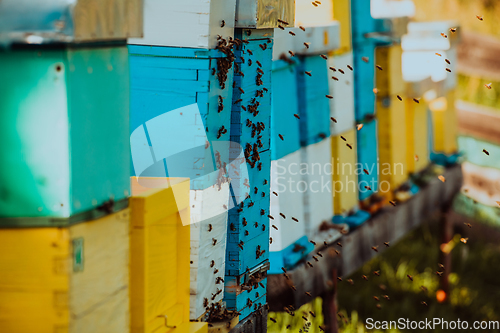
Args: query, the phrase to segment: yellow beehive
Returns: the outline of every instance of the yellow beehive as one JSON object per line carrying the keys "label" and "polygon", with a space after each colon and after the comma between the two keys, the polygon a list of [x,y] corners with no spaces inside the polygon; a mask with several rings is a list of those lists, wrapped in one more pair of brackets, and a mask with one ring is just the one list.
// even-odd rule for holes
{"label": "yellow beehive", "polygon": [[208,332],[207,323],[189,323],[190,243],[190,225],[183,226],[181,219],[189,220],[189,200],[190,190],[189,180],[185,178],[140,178],[132,177],[132,196],[130,200],[131,224],[130,250],[131,255],[130,266],[131,333],[174,332]]}
{"label": "yellow beehive", "polygon": [[406,98],[405,101],[406,110],[407,152],[407,161],[408,173],[417,173],[423,170],[429,163],[429,148],[428,117],[427,104],[422,100],[417,104],[411,98]]}
{"label": "yellow beehive", "polygon": [[333,0],[333,19],[339,21],[341,29],[340,30],[340,47],[334,52],[337,54],[342,54],[350,51],[352,47],[351,42],[351,19],[350,0]]}
{"label": "yellow beehive", "polygon": [[346,142],[350,144],[355,148],[356,146],[356,130],[352,129],[341,134],[347,141],[342,140],[339,134],[331,137],[332,157],[332,178],[333,206],[335,215],[345,214],[358,205],[358,183],[356,165],[357,161],[356,150],[346,146]]}
{"label": "yellow beehive", "polygon": [[382,46],[376,48],[376,63],[382,70],[376,68],[376,87],[378,90],[378,96],[393,96],[400,95],[402,96],[406,86],[402,76],[402,50],[401,45],[395,45],[391,46]]}
{"label": "yellow beehive", "polygon": [[457,130],[458,132],[457,118],[454,105],[455,100],[454,97],[454,90],[450,90],[446,95],[446,97],[441,97],[429,103],[429,107],[431,111],[433,127],[434,152],[450,154],[457,152]]}
{"label": "yellow beehive", "polygon": [[[391,193],[406,181],[408,177],[406,126],[405,103],[394,97],[389,99],[377,98],[377,102],[378,136],[379,164],[379,189],[381,193]],[[389,105],[385,105],[384,101],[388,101]]]}
{"label": "yellow beehive", "polygon": [[129,209],[95,220],[63,228],[0,229],[0,331],[12,333],[79,333],[112,332],[121,333],[129,331],[129,289]]}

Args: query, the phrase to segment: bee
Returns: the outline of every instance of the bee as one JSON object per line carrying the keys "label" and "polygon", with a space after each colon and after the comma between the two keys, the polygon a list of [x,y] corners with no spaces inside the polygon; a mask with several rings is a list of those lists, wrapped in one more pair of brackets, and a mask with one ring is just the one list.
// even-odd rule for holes
{"label": "bee", "polygon": [[401,101],[402,101],[402,97],[399,95],[397,95],[398,100]]}
{"label": "bee", "polygon": [[242,218],[242,222],[243,226],[247,226],[247,223],[246,218]]}
{"label": "bee", "polygon": [[379,297],[375,296],[373,296],[373,299],[377,301],[377,302],[380,301]]}
{"label": "bee", "polygon": [[315,242],[312,240],[309,241],[309,242],[316,246],[316,242]]}
{"label": "bee", "polygon": [[325,60],[327,60],[327,56],[323,54],[322,54],[319,56]]}
{"label": "bee", "polygon": [[305,292],[306,295],[310,297],[312,297],[311,293],[309,292]]}
{"label": "bee", "polygon": [[274,217],[270,215],[268,215],[269,218],[273,220],[274,220]]}
{"label": "bee", "polygon": [[195,262],[191,261],[190,260],[190,264],[193,264]]}
{"label": "bee", "polygon": [[323,254],[322,256],[321,252],[318,251],[317,254],[318,256],[323,257]]}
{"label": "bee", "polygon": [[339,256],[340,256],[340,252],[339,251],[334,249],[334,252]]}
{"label": "bee", "polygon": [[440,53],[436,53],[434,54],[441,57],[442,55]]}
{"label": "bee", "polygon": [[245,111],[247,111],[247,108],[245,106],[241,105],[241,108]]}
{"label": "bee", "polygon": [[390,299],[388,295],[387,295],[383,295],[384,299],[386,299],[388,302]]}
{"label": "bee", "polygon": [[378,252],[378,246],[372,246],[371,249],[376,252]]}
{"label": "bee", "polygon": [[276,319],[275,319],[271,317],[268,318],[274,323],[276,323]]}
{"label": "bee", "polygon": [[208,231],[211,232],[213,228],[211,223],[210,225],[209,223],[208,228],[209,226]]}
{"label": "bee", "polygon": [[347,65],[347,68],[351,70],[352,71],[353,71],[353,67],[349,65]]}
{"label": "bee", "polygon": [[213,238],[212,241],[214,247],[217,243],[217,239]]}
{"label": "bee", "polygon": [[338,281],[342,282],[343,281],[341,277],[337,277]]}
{"label": "bee", "polygon": [[273,242],[273,240],[271,236],[269,240],[270,242],[271,245]]}
{"label": "bee", "polygon": [[243,94],[244,94],[244,90],[240,87],[238,87],[238,90]]}
{"label": "bee", "polygon": [[369,61],[369,58],[367,57],[363,57],[361,58],[363,62],[364,61],[366,63],[370,62]]}
{"label": "bee", "polygon": [[291,56],[292,57],[296,56],[295,55],[293,51],[290,50],[288,51]]}
{"label": "bee", "polygon": [[372,190],[370,186],[364,186],[364,188],[370,191]]}
{"label": "bee", "polygon": [[333,67],[329,67],[329,69],[335,72],[336,71],[338,71]]}
{"label": "bee", "polygon": [[316,2],[312,2],[312,5],[316,7],[318,7],[318,4]]}
{"label": "bee", "polygon": [[380,304],[376,304],[377,309],[381,310],[381,305]]}
{"label": "bee", "polygon": [[376,271],[373,271],[373,274],[377,276],[380,276],[380,270]]}
{"label": "bee", "polygon": [[336,81],[340,81],[339,80],[337,77],[333,76],[332,75],[332,79]]}
{"label": "bee", "polygon": [[342,69],[338,69],[339,72],[343,74],[345,74],[345,73]]}
{"label": "bee", "polygon": [[225,25],[225,21],[223,19],[221,22],[221,27],[222,29]]}
{"label": "bee", "polygon": [[303,26],[299,26],[299,28],[303,31],[305,31],[305,28]]}
{"label": "bee", "polygon": [[450,32],[455,33],[457,29],[458,28],[450,28],[450,30],[449,28]]}
{"label": "bee", "polygon": [[411,275],[407,275],[407,276],[409,279],[409,280],[413,282],[413,277]]}
{"label": "bee", "polygon": [[204,298],[203,305],[205,307],[209,306],[208,305],[208,299],[206,298]]}
{"label": "bee", "polygon": [[488,83],[490,84],[485,84],[485,86],[487,89],[491,89],[492,87],[491,88],[492,83]]}
{"label": "bee", "polygon": [[368,174],[369,176],[369,174],[368,170],[364,169],[363,170],[367,176]]}
{"label": "bee", "polygon": [[314,317],[316,317],[315,313],[313,311],[309,311],[310,314]]}
{"label": "bee", "polygon": [[289,34],[293,36],[297,36],[296,35],[294,32],[290,31],[289,30]]}
{"label": "bee", "polygon": [[346,281],[352,285],[354,285],[354,281],[351,279],[349,279]]}
{"label": "bee", "polygon": [[389,242],[384,242],[384,245],[387,247],[389,247]]}
{"label": "bee", "polygon": [[464,223],[467,227],[472,228],[472,225],[469,223]]}
{"label": "bee", "polygon": [[292,290],[297,291],[296,287],[293,285],[291,287]]}
{"label": "bee", "polygon": [[326,328],[320,325],[318,327],[320,330],[325,332]]}
{"label": "bee", "polygon": [[280,216],[284,219],[286,219],[286,216],[282,213],[280,213]]}
{"label": "bee", "polygon": [[489,152],[485,149],[483,149],[483,152],[487,155],[489,156]]}
{"label": "bee", "polygon": [[478,15],[476,15],[476,18],[481,21],[483,21],[483,17]]}
{"label": "bee", "polygon": [[255,222],[254,225],[255,228],[258,228],[259,224],[258,222]]}
{"label": "bee", "polygon": [[273,223],[272,227],[276,230],[278,230],[278,229]]}
{"label": "bee", "polygon": [[382,71],[383,69],[380,65],[376,65],[376,67],[377,69]]}
{"label": "bee", "polygon": [[262,64],[257,60],[256,62],[259,67],[262,67]]}
{"label": "bee", "polygon": [[313,265],[308,261],[307,262],[307,263],[312,269]]}
{"label": "bee", "polygon": [[243,101],[241,100],[243,99],[239,99],[237,100],[232,104],[237,104]]}
{"label": "bee", "polygon": [[500,201],[496,201],[497,205],[499,205],[500,207]]}
{"label": "bee", "polygon": [[441,33],[441,36],[445,38],[449,37],[446,35],[447,34]]}
{"label": "bee", "polygon": [[394,206],[396,206],[396,202],[394,201],[389,201],[390,204]]}
{"label": "bee", "polygon": [[294,114],[294,117],[298,119],[300,119],[300,116],[298,114]]}
{"label": "bee", "polygon": [[280,30],[285,30],[285,29],[282,25],[278,25],[278,28],[282,29]]}
{"label": "bee", "polygon": [[247,236],[249,235],[249,231],[247,230],[246,229],[244,233],[246,237]]}
{"label": "bee", "polygon": [[368,281],[368,277],[366,275],[362,275],[362,278],[367,281]]}
{"label": "bee", "polygon": [[376,88],[374,88],[373,91],[374,94],[378,94],[378,89]]}
{"label": "bee", "polygon": [[426,302],[425,301],[421,301],[421,304],[427,307],[428,306]]}
{"label": "bee", "polygon": [[448,64],[451,64],[450,60],[446,59],[445,58],[445,62]]}
{"label": "bee", "polygon": [[292,217],[292,220],[296,222],[299,222],[299,220],[294,217]]}
{"label": "bee", "polygon": [[339,242],[335,243],[340,247],[342,247],[342,244]]}
{"label": "bee", "polygon": [[218,269],[215,269],[214,272],[214,274],[217,274],[218,273]]}
{"label": "bee", "polygon": [[287,269],[286,271],[285,267],[281,267],[281,270],[285,273],[287,273]]}
{"label": "bee", "polygon": [[413,98],[413,101],[417,103],[419,103],[419,99],[415,98]]}
{"label": "bee", "polygon": [[350,148],[352,150],[353,149],[351,145],[347,143],[346,146]]}
{"label": "bee", "polygon": [[419,159],[418,155],[415,155],[414,157],[415,161],[419,161]]}
{"label": "bee", "polygon": [[305,71],[304,73],[309,76],[311,77],[312,76],[311,71]]}
{"label": "bee", "polygon": [[358,131],[362,129],[363,128],[363,124],[357,124],[356,127]]}
{"label": "bee", "polygon": [[425,292],[427,292],[427,288],[425,286],[421,286],[420,289]]}
{"label": "bee", "polygon": [[447,72],[451,72],[451,69],[447,68],[446,69]]}
{"label": "bee", "polygon": [[279,134],[279,138],[283,141],[284,141],[284,139],[283,135]]}
{"label": "bee", "polygon": [[241,242],[237,245],[242,251],[243,249],[243,244],[244,246],[243,242]]}
{"label": "bee", "polygon": [[439,174],[438,178],[440,181],[444,183],[446,180],[444,176],[440,175]]}
{"label": "bee", "polygon": [[343,141],[347,141],[345,137],[341,136],[340,136]]}
{"label": "bee", "polygon": [[284,24],[285,25],[289,25],[289,23],[283,20],[279,19],[277,19],[278,22]]}
{"label": "bee", "polygon": [[335,123],[337,123],[337,121],[334,117],[330,117],[331,120]]}
{"label": "bee", "polygon": [[251,55],[253,55],[253,52],[249,49],[245,50]]}
{"label": "bee", "polygon": [[328,244],[325,240],[324,242],[324,245],[327,246],[328,246]]}

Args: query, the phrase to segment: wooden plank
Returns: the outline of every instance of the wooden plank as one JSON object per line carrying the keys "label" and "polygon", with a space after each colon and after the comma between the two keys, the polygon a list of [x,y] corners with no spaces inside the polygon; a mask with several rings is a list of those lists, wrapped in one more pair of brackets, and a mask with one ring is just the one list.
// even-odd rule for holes
{"label": "wooden plank", "polygon": [[338,71],[329,71],[329,74],[336,77],[339,81],[333,79],[329,79],[329,94],[334,98],[330,100],[330,117],[335,118],[337,122],[330,121],[330,129],[331,135],[337,135],[352,129],[355,124],[354,93],[355,82],[354,81],[354,73],[347,66],[353,66],[353,53],[351,52],[340,54],[329,54],[326,66],[343,70],[345,74],[342,74]]}
{"label": "wooden plank", "polygon": [[403,81],[402,72],[402,50],[401,45],[394,45],[390,46],[381,46],[376,48],[376,53],[375,57],[376,65],[381,66],[382,70],[376,70],[376,86],[378,90],[377,97],[393,96],[398,94],[402,95],[405,89],[405,85]]}
{"label": "wooden plank", "polygon": [[340,48],[336,51],[340,54],[351,51],[352,47],[351,42],[351,19],[350,0],[333,0],[333,19],[339,21],[341,27],[340,34]]}
{"label": "wooden plank", "polygon": [[296,25],[297,26],[301,25],[305,27],[325,25],[333,21],[333,5],[331,0],[322,2],[319,8],[317,8],[311,4],[311,1],[307,0],[295,0],[296,11],[295,15]]}
{"label": "wooden plank", "polygon": [[500,114],[497,109],[487,107],[463,101],[456,101],[455,106],[458,119],[458,125],[460,133],[466,135],[475,137],[479,139],[488,141],[493,143],[500,144]]}
{"label": "wooden plank", "polygon": [[422,101],[418,104],[417,104],[411,99],[404,100],[406,111],[406,133],[407,147],[406,152],[408,173],[418,173],[428,166],[429,162],[429,144],[428,113],[427,104]]}
{"label": "wooden plank", "polygon": [[[384,251],[384,242],[389,242],[392,246],[407,233],[429,218],[433,213],[439,211],[444,207],[448,207],[461,186],[462,182],[462,175],[460,165],[445,169],[444,176],[447,182],[443,183],[436,176],[411,199],[395,207],[387,206],[376,216],[358,228],[341,238],[342,248],[336,247],[340,252],[339,257],[333,249],[334,244],[321,251],[324,257],[311,268],[305,264],[288,271],[288,280],[282,274],[268,275],[268,301],[271,311],[282,311],[284,306],[293,305],[298,308],[312,299],[304,293],[309,291],[313,298],[322,295],[332,284],[331,272],[334,268],[339,268],[339,276],[346,277],[353,273],[364,263],[378,254],[370,248],[377,245],[380,253]],[[290,289],[293,284],[297,290]]]}
{"label": "wooden plank", "polygon": [[496,81],[500,80],[500,63],[498,59],[498,54],[500,51],[500,42],[496,37],[476,33],[469,31],[462,31],[461,36],[461,43],[457,46],[458,60],[457,69],[459,73],[471,76],[484,77]]}
{"label": "wooden plank", "polygon": [[499,207],[500,195],[498,191],[500,187],[500,170],[496,168],[482,167],[469,162],[463,162],[462,167],[464,178],[464,182],[463,186],[467,191],[466,195],[471,198],[484,205],[495,207]]}
{"label": "wooden plank", "polygon": [[451,154],[457,152],[457,134],[458,130],[457,121],[454,104],[454,91],[450,90],[446,95],[446,97],[441,97],[429,103],[429,107],[431,111],[433,127],[434,151],[440,153]]}

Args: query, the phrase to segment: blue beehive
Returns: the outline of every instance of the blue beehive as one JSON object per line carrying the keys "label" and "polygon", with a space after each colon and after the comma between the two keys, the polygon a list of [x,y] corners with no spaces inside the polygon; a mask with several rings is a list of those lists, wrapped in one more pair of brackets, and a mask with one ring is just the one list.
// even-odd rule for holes
{"label": "blue beehive", "polygon": [[[371,115],[375,113],[375,95],[373,91],[375,80],[375,43],[368,41],[364,43],[353,45],[354,55],[354,74],[355,116],[356,121],[362,121],[367,115]],[[368,59],[368,63],[364,61],[365,57]]]}
{"label": "blue beehive", "polygon": [[[378,171],[377,130],[377,121],[374,119],[364,124],[363,128],[357,132],[357,161],[359,166],[360,164],[362,169],[366,169],[370,174],[366,174],[363,170],[358,171],[359,199],[363,200],[367,198],[377,191],[378,183]],[[367,186],[371,188],[371,190],[364,187]]]}
{"label": "blue beehive", "polygon": [[271,80],[272,58],[272,47],[273,29],[260,30],[244,29],[235,29],[235,37],[243,41],[234,48],[234,78],[231,119],[231,141],[239,143],[244,146],[248,143],[257,143],[259,152],[270,149],[270,127],[271,105]]}
{"label": "blue beehive", "polygon": [[[281,158],[300,149],[300,137],[299,128],[300,122],[294,115],[299,113],[298,100],[292,96],[297,90],[297,83],[296,79],[297,71],[297,66],[295,62],[291,63],[281,60],[273,60],[272,80],[271,139],[271,157],[273,161]],[[283,136],[284,140],[279,139],[279,133]]]}
{"label": "blue beehive", "polygon": [[239,173],[229,170],[231,181],[231,187],[233,191],[233,197],[236,206],[229,211],[228,222],[228,234],[226,258],[226,276],[237,276],[267,261],[269,254],[269,229],[270,171],[270,151],[259,153],[259,160],[255,164],[251,163],[246,163],[248,174],[248,178],[236,178]]}
{"label": "blue beehive", "polygon": [[[301,145],[305,146],[316,143],[329,136],[330,136],[330,118],[329,99],[325,96],[329,94],[329,87],[328,83],[329,77],[327,64],[325,60],[319,56],[300,56],[296,74],[297,82],[297,92],[300,120],[300,139]],[[310,72],[311,76],[308,75],[304,72]]]}
{"label": "blue beehive", "polygon": [[[229,141],[230,115],[232,96],[233,74],[232,67],[228,70],[220,69],[232,64],[222,52],[215,50],[169,47],[129,45],[131,74],[131,115],[130,120],[132,132],[154,118],[183,107],[196,104],[199,110],[199,116],[188,123],[169,129],[168,137],[173,139],[164,140],[163,145],[173,147],[179,143],[174,140],[188,130],[186,126],[199,126],[202,130],[200,134],[193,138],[194,142],[198,139],[200,146],[197,148],[203,157],[205,142]],[[163,165],[162,156],[156,156],[158,166],[150,171],[146,176],[192,176],[193,170],[202,168],[203,160],[197,164],[192,158],[179,168],[187,168],[185,175],[177,169],[175,174],[169,174]],[[193,181],[190,189],[202,189],[206,183]],[[151,138],[146,135],[149,145],[152,146]],[[205,165],[206,168],[214,168],[213,165]],[[222,156],[226,162],[228,156]],[[176,160],[187,160],[180,157]],[[208,160],[204,164],[210,164]],[[189,152],[190,156],[195,153]]]}
{"label": "blue beehive", "polygon": [[226,307],[230,310],[237,310],[240,314],[240,320],[246,317],[253,312],[259,309],[262,305],[266,304],[267,284],[267,278],[255,279],[246,277],[248,281],[243,282],[241,277],[226,277],[225,284],[225,297]]}

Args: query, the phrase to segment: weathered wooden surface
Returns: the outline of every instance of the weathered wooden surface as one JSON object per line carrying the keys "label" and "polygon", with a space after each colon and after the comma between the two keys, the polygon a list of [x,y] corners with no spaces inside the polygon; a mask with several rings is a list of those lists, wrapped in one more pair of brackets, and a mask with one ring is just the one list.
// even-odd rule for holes
{"label": "weathered wooden surface", "polygon": [[500,144],[500,114],[497,109],[462,101],[457,101],[455,104],[457,114],[459,130],[463,134],[471,136],[494,143]]}
{"label": "weathered wooden surface", "polygon": [[[462,182],[461,165],[447,168],[443,174],[446,180],[443,184],[437,177],[421,189],[419,193],[406,202],[399,204],[395,207],[391,206],[385,207],[380,213],[352,232],[344,236],[340,240],[342,248],[332,243],[329,248],[321,250],[323,257],[317,262],[310,258],[306,259],[313,264],[312,268],[306,264],[302,264],[293,270],[287,272],[288,280],[283,274],[277,275],[268,275],[268,301],[271,311],[283,311],[284,306],[293,305],[296,309],[333,288],[332,273],[334,269],[338,269],[339,276],[346,277],[358,269],[364,263],[385,250],[384,242],[389,242],[391,247],[406,234],[434,214],[444,210],[450,205],[454,196],[460,189]],[[371,246],[378,246],[378,252],[372,251]],[[336,254],[333,246],[340,252],[340,256]],[[292,284],[296,287],[296,292],[291,288]],[[304,293],[309,292],[311,297]]]}
{"label": "weathered wooden surface", "polygon": [[500,40],[493,37],[470,32],[462,31],[461,42],[458,47],[458,64],[457,68],[458,72],[467,75],[485,77],[494,80],[500,80],[500,62],[498,59],[498,55],[500,51]]}

